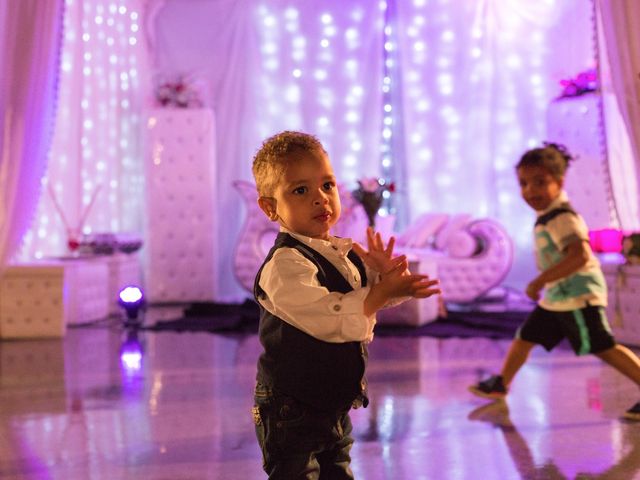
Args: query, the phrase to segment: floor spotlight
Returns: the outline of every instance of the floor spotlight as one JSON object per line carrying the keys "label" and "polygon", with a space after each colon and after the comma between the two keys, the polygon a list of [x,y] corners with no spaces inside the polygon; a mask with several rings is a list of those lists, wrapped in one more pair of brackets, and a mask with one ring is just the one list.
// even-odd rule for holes
{"label": "floor spotlight", "polygon": [[127,317],[128,323],[132,323],[137,324],[142,322],[138,318],[140,310],[144,308],[145,304],[144,297],[141,289],[136,286],[128,286],[119,291],[119,303],[125,310]]}

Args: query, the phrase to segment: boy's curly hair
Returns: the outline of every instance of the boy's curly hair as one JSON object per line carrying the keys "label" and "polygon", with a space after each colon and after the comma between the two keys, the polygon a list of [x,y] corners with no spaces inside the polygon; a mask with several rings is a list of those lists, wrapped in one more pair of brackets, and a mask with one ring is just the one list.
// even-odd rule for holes
{"label": "boy's curly hair", "polygon": [[294,159],[301,153],[314,153],[321,152],[327,154],[320,141],[312,134],[294,131],[284,131],[270,137],[265,140],[253,159],[252,170],[259,196],[271,196],[287,164]]}
{"label": "boy's curly hair", "polygon": [[572,156],[564,145],[548,142],[543,142],[543,146],[526,151],[522,156],[516,166],[516,170],[522,167],[531,166],[539,166],[545,168],[552,176],[558,180],[563,179],[570,162],[576,159]]}

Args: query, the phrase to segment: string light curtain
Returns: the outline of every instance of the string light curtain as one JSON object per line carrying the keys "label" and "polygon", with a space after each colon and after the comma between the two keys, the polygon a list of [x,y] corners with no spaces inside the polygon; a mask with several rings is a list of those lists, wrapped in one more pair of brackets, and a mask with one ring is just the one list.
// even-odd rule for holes
{"label": "string light curtain", "polygon": [[[157,14],[153,73],[194,73],[203,76],[217,120],[218,200],[214,214],[225,220],[226,233],[221,236],[216,298],[229,301],[243,298],[243,292],[234,282],[231,258],[244,212],[232,181],[250,178],[250,160],[264,137],[284,129],[301,129],[317,134],[328,149],[340,180],[351,186],[360,177],[404,172],[398,188],[407,198],[399,207],[409,221],[424,211],[460,211],[497,218],[506,225],[518,244],[529,249],[530,214],[519,198],[512,167],[523,150],[544,140],[544,111],[557,92],[558,81],[592,65],[591,36],[589,10],[581,7],[581,0],[515,1],[414,0],[409,2],[278,0],[266,2],[239,0],[233,2],[166,0]],[[40,204],[38,219],[26,240],[25,258],[66,252],[67,233],[52,198],[56,198],[70,228],[77,227],[86,213],[83,232],[142,230],[143,200],[141,115],[147,98],[144,75],[148,72],[141,23],[144,0],[67,0],[59,112],[48,174]],[[390,111],[383,110],[385,19],[389,5],[396,8],[397,29],[392,32],[394,67],[399,74]],[[384,163],[381,132],[385,120],[403,127],[388,161]]]}
{"label": "string light curtain", "polygon": [[167,0],[158,11],[154,25],[154,72],[171,76],[182,74],[202,81],[208,88],[209,106],[214,109],[216,120],[216,145],[218,182],[215,214],[221,218],[226,232],[219,237],[219,255],[215,297],[223,301],[240,301],[247,295],[234,281],[233,254],[246,210],[232,184],[237,179],[251,180],[251,159],[264,139],[282,130],[302,130],[318,136],[330,155],[336,174],[346,188],[353,188],[362,176],[380,176],[380,130],[382,111],[382,52],[383,5],[369,0],[329,0],[321,2],[313,0],[235,1]]}
{"label": "string light curtain", "polygon": [[141,25],[144,0],[65,0],[64,33],[59,89],[59,106],[47,173],[44,179],[37,217],[25,239],[22,257],[29,258],[66,254],[69,236],[101,232],[142,231],[143,199],[141,112],[148,98],[146,85],[147,57]]}
{"label": "string light curtain", "polygon": [[352,188],[359,177],[380,175],[380,127],[382,120],[382,31],[384,24],[384,2],[375,6],[364,0],[345,3],[339,0],[321,2],[307,1],[273,1],[259,4],[256,9],[260,56],[260,70],[254,90],[259,93],[258,134],[263,138],[283,129],[301,129],[315,134],[320,138],[331,157],[340,180]]}
{"label": "string light curtain", "polygon": [[547,106],[559,93],[559,80],[593,65],[594,59],[591,28],[590,9],[580,7],[585,2],[569,0],[550,0],[545,2],[484,0],[473,1],[449,0],[437,1],[415,0],[397,2],[399,28],[398,43],[402,73],[402,104],[405,146],[402,161],[406,170],[407,207],[412,218],[424,212],[470,213],[475,217],[491,217],[503,222],[516,243],[517,251],[515,273],[520,269],[531,269],[528,260],[521,267],[522,259],[530,259],[532,213],[521,199],[513,167],[523,152],[545,140]]}

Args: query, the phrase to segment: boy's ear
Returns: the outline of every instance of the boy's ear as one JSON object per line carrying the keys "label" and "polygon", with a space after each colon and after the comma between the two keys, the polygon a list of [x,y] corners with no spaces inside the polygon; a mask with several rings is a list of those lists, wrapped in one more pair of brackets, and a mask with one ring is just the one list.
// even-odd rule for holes
{"label": "boy's ear", "polygon": [[271,221],[276,221],[278,217],[276,211],[276,200],[271,197],[258,197],[258,204],[261,209],[267,216]]}

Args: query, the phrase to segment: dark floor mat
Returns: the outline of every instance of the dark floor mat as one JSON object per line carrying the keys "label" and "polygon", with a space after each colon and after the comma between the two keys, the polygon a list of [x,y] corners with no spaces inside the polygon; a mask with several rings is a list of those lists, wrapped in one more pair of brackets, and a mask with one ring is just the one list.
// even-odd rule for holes
{"label": "dark floor mat", "polygon": [[[376,326],[375,335],[380,336],[421,336],[446,337],[463,337],[511,338],[519,325],[526,318],[527,312],[517,311],[484,312],[464,311],[451,311],[447,316],[421,326],[383,325]],[[254,301],[248,300],[241,304],[203,303],[193,304],[186,308],[182,318],[160,321],[153,325],[144,328],[154,331],[203,332],[226,334],[254,334],[258,332],[259,309]]]}

